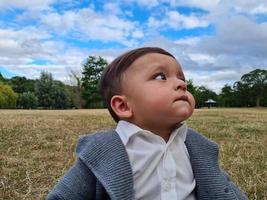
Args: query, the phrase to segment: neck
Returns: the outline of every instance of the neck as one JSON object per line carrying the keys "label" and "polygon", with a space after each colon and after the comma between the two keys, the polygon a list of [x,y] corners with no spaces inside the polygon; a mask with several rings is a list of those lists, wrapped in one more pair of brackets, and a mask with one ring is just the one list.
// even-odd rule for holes
{"label": "neck", "polygon": [[157,130],[153,131],[152,129],[151,133],[152,132],[157,135],[163,138],[165,140],[166,144],[169,140],[172,130],[168,130],[164,131],[165,130],[159,131],[155,131]]}
{"label": "neck", "polygon": [[157,135],[163,138],[166,143],[167,143],[173,130],[176,128],[181,126],[180,122],[177,126],[177,124],[167,127],[159,127],[161,126],[156,127],[154,126],[152,127],[141,125],[136,124],[136,125],[145,130],[148,130]]}

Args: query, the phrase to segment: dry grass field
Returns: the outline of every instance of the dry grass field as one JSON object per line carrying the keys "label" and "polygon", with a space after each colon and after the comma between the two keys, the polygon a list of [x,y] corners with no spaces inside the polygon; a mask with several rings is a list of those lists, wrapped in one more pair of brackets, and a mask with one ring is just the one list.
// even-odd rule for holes
{"label": "dry grass field", "polygon": [[[53,186],[58,178],[62,176],[65,172],[75,160],[75,147],[78,136],[87,133],[93,133],[100,130],[113,128],[115,125],[106,110],[53,110],[49,111],[29,110],[0,110],[0,199],[44,199],[46,195]],[[193,117],[188,120],[189,126],[197,130],[218,143],[220,146],[220,162],[223,168],[226,169],[233,179],[251,199],[267,199],[267,109],[200,109],[195,111]]]}

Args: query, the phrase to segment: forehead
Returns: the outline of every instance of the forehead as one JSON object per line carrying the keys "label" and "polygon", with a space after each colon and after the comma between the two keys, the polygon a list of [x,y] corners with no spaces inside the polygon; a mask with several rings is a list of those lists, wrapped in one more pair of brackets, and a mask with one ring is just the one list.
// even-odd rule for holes
{"label": "forehead", "polygon": [[170,70],[174,70],[182,73],[182,70],[180,65],[178,61],[174,58],[168,55],[163,54],[159,53],[148,53],[138,58],[131,64],[127,70],[128,71],[136,72],[142,70],[142,71],[158,69],[158,68],[163,69]]}

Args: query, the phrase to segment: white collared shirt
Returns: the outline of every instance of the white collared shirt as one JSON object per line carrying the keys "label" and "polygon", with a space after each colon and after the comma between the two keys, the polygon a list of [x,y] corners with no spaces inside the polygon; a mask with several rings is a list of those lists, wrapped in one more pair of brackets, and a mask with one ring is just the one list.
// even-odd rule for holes
{"label": "white collared shirt", "polygon": [[131,123],[120,120],[117,126],[116,130],[126,148],[132,168],[134,184],[134,199],[155,200],[196,200],[194,190],[196,185],[192,170],[188,152],[184,143],[187,132],[187,126],[185,123],[181,126],[172,132],[168,142],[166,143],[162,137],[142,129]]}

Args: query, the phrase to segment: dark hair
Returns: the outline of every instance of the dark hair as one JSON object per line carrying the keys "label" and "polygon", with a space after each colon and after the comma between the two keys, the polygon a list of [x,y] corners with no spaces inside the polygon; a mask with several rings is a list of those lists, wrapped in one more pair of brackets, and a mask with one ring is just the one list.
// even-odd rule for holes
{"label": "dark hair", "polygon": [[121,83],[122,75],[131,65],[135,60],[146,54],[151,53],[158,53],[170,56],[174,58],[175,58],[173,55],[163,49],[156,47],[144,47],[140,48],[134,49],[123,54],[118,57],[114,60],[107,66],[103,72],[99,83],[99,87],[100,93],[105,103],[106,104],[111,115],[117,123],[120,119],[113,110],[110,104],[111,98],[115,95],[119,95],[121,92]]}

